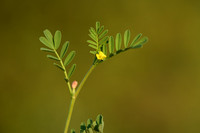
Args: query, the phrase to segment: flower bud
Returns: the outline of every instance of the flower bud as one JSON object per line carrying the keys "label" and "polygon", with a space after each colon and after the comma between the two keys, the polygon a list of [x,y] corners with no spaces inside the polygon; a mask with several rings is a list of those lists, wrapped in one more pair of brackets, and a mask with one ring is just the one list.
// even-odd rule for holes
{"label": "flower bud", "polygon": [[77,87],[78,83],[77,81],[73,81],[72,84],[72,88],[75,89]]}

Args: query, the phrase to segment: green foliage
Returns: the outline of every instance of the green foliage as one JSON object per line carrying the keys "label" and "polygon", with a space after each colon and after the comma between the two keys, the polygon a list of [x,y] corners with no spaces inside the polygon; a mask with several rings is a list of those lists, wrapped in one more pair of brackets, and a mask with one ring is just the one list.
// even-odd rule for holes
{"label": "green foliage", "polygon": [[59,61],[59,65],[58,63],[54,63],[54,65],[66,73],[65,78],[66,81],[68,82],[70,78],[75,70],[76,66],[76,64],[73,64],[69,70],[67,74],[67,72],[65,67],[72,61],[75,55],[75,51],[71,51],[67,56],[64,61],[64,63],[62,59],[66,56],[66,54],[69,46],[69,42],[67,41],[63,44],[60,52],[60,56],[56,50],[60,47],[62,34],[61,33],[61,32],[57,30],[54,35],[54,38],[50,31],[46,29],[44,32],[45,37],[40,37],[39,39],[44,45],[48,47],[49,48],[40,48],[41,51],[44,51],[50,53],[54,53],[54,55],[47,54],[47,58],[51,59],[55,61]]}
{"label": "green foliage", "polygon": [[102,26],[101,27],[100,22],[96,22],[96,28],[95,30],[92,26],[89,30],[90,34],[88,34],[91,39],[92,40],[88,40],[86,41],[90,44],[88,46],[94,49],[94,51],[90,51],[91,54],[95,54],[99,51],[100,51],[103,45],[107,43],[106,42],[109,38],[110,37],[106,36],[108,32],[108,30],[104,30],[104,26]]}
{"label": "green foliage", "polygon": [[[81,123],[80,128],[80,133],[103,133],[104,125],[103,117],[102,115],[98,115],[96,119],[96,121],[93,121],[90,119],[87,120],[87,125],[83,122]],[[75,133],[75,130],[73,129],[72,128],[71,133]]]}
{"label": "green foliage", "polygon": [[[99,52],[97,51],[102,51],[107,57],[107,58],[103,60],[106,60],[112,57],[113,56],[130,49],[141,48],[148,40],[148,38],[146,37],[141,38],[142,34],[141,33],[139,34],[135,37],[134,38],[130,44],[131,37],[131,33],[129,29],[127,29],[124,33],[123,38],[123,42],[121,33],[117,33],[115,38],[112,36],[107,36],[108,30],[104,30],[104,26],[100,26],[100,22],[96,22],[96,28],[95,30],[92,26],[89,30],[90,33],[89,36],[92,39],[86,41],[90,44],[88,46],[95,50],[90,51],[91,54],[95,55]],[[103,62],[102,60],[100,61],[99,59],[99,61],[95,58],[93,64]],[[123,47],[122,44],[122,43],[124,43]]]}

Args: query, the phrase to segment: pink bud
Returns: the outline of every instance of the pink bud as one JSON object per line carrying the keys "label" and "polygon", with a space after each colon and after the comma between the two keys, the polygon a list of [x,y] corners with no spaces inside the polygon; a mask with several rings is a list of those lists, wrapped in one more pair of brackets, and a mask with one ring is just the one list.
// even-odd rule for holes
{"label": "pink bud", "polygon": [[78,83],[77,81],[73,81],[72,86],[73,90],[74,89],[77,87]]}

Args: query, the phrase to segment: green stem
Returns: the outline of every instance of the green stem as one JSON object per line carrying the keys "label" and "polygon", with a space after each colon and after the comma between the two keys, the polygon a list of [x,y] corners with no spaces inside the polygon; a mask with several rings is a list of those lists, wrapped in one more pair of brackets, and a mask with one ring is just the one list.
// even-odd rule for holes
{"label": "green stem", "polygon": [[70,102],[69,110],[66,122],[66,124],[64,132],[65,133],[69,132],[68,131],[71,118],[75,102],[75,101],[85,82],[93,70],[96,66],[97,65],[92,65],[88,71],[79,85],[76,92],[74,90],[72,93],[71,104]]}
{"label": "green stem", "polygon": [[67,72],[64,65],[62,60],[55,49],[54,50],[54,51],[57,57],[60,61],[61,67],[63,68],[65,77],[68,81],[69,82],[67,82],[70,93],[71,94],[73,94],[72,91],[71,87],[67,73]]}
{"label": "green stem", "polygon": [[71,102],[69,108],[68,116],[67,117],[66,124],[64,132],[65,133],[69,132],[68,131],[69,126],[72,114],[75,102],[76,98],[73,96],[72,95]]}

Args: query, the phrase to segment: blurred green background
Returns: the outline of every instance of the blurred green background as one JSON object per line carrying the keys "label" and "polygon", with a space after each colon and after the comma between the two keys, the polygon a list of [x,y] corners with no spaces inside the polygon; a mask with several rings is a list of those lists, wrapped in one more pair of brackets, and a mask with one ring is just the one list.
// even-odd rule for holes
{"label": "blurred green background", "polygon": [[130,50],[99,65],[90,76],[78,98],[74,110],[70,127],[79,130],[79,124],[89,118],[95,119],[99,113],[103,114],[105,123],[105,133],[200,133],[200,41],[199,37],[200,33],[200,0],[165,0],[161,1],[155,0],[85,0],[81,1],[69,0],[33,0],[0,0],[0,34],[1,38],[0,93],[0,133],[63,133],[70,97],[63,79],[63,73],[52,65],[54,63],[46,58],[46,54],[38,49],[43,45],[39,42],[38,38],[43,35],[42,31],[47,28],[54,32],[58,29],[62,31],[63,37],[62,42],[70,40],[70,50],[76,50],[77,55],[74,61],[77,63],[77,69],[72,78],[80,81],[93,61],[93,57],[89,52],[90,48],[87,46],[88,32],[89,27],[94,26],[96,21],[100,21],[104,26],[110,30],[109,35],[114,35],[118,32],[122,33],[129,28],[134,36],[139,33],[149,37],[149,42],[141,49]]}

